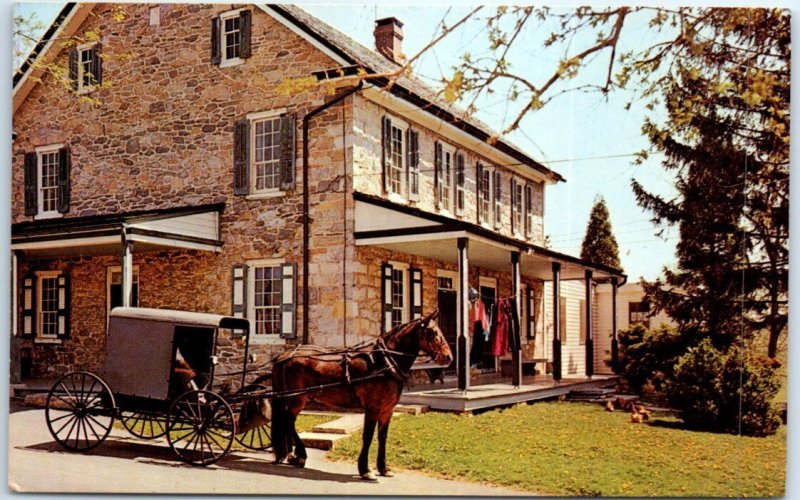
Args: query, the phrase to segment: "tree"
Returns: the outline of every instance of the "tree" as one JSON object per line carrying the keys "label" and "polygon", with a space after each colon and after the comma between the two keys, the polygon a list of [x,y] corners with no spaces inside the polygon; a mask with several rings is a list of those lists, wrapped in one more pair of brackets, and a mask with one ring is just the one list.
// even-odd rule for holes
{"label": "tree", "polygon": [[616,268],[620,268],[620,264],[617,241],[613,235],[607,207],[604,198],[600,197],[595,203],[592,209],[581,249],[581,258],[587,260]]}

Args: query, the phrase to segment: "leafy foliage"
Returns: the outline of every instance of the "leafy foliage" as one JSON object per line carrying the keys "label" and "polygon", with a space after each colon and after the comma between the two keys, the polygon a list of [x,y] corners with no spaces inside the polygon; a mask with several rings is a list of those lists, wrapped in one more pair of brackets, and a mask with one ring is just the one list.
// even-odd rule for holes
{"label": "leafy foliage", "polygon": [[618,332],[619,350],[618,363],[612,367],[614,372],[624,376],[630,386],[635,390],[651,390],[659,393],[663,391],[665,385],[673,376],[675,364],[680,356],[686,352],[688,338],[679,334],[679,332],[669,325],[663,325],[657,329],[650,330],[638,323],[629,328]]}
{"label": "leafy foliage", "polygon": [[604,200],[601,196],[596,202],[592,209],[584,238],[582,243],[581,254],[581,258],[589,261],[607,265],[614,268],[620,268],[619,251],[617,242],[612,232],[608,209]]}

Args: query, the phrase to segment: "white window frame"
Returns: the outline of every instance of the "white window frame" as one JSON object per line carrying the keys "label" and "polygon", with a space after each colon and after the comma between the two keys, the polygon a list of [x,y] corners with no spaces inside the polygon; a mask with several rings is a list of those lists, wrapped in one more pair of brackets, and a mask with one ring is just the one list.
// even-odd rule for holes
{"label": "white window frame", "polygon": [[[488,173],[489,182],[488,183],[486,205],[487,209],[484,211],[481,205],[481,218],[478,222],[483,226],[489,228],[493,227],[494,223],[494,214],[495,210],[494,205],[494,178],[495,168],[492,166],[484,166],[482,168],[483,174]],[[480,204],[482,199],[481,190],[479,189],[479,194],[476,198],[477,203]],[[481,179],[478,180],[480,186]],[[484,222],[484,216],[486,220]]]}
{"label": "white window frame", "polygon": [[516,192],[511,193],[511,211],[513,219],[514,235],[521,238],[524,236],[525,213],[524,215],[525,204],[524,200],[525,188],[524,190],[525,183],[520,181],[519,177],[513,176],[514,182],[513,187]]}
{"label": "white window frame", "polygon": [[[457,216],[463,216],[466,212],[467,205],[466,194],[467,164],[468,156],[462,151],[457,151],[454,156],[453,167],[453,188],[454,192],[453,201],[454,211]],[[462,173],[463,177],[463,184],[459,186],[458,177],[459,176],[458,169],[458,156],[462,157],[464,161],[463,165],[464,169]],[[463,200],[463,206],[459,207],[458,201],[459,197],[459,192]]]}
{"label": "white window frame", "polygon": [[449,278],[452,280],[453,286],[452,290],[458,292],[460,288],[460,285],[457,271],[453,271],[441,269],[437,269],[437,290],[446,290],[439,287],[438,278]]}
{"label": "white window frame", "polygon": [[[245,10],[245,8],[241,8],[221,13],[219,16],[219,32],[220,62],[219,67],[221,68],[235,66],[243,63],[245,61],[241,57],[227,58],[227,51],[225,25],[225,20],[240,16],[241,11]],[[241,34],[241,25],[239,26],[240,40],[240,55],[241,53],[241,43],[242,39]]]}
{"label": "white window frame", "polygon": [[[390,137],[393,137],[394,129],[398,129],[400,132],[401,149],[399,171],[400,169],[399,186],[399,191],[394,191],[392,186],[391,173],[394,167],[391,163],[391,159],[393,155],[392,144],[389,145],[390,151],[389,155],[390,161],[386,175],[390,176],[388,183],[388,196],[390,200],[401,202],[405,202],[410,195],[410,186],[408,185],[407,168],[407,158],[408,150],[407,137],[408,123],[393,116],[390,116]],[[418,191],[420,181],[418,175]]]}
{"label": "white window frame", "polygon": [[[250,321],[252,330],[249,341],[251,345],[258,344],[272,345],[285,344],[286,340],[280,337],[280,333],[270,334],[256,334],[257,330],[255,308],[255,269],[261,267],[280,267],[287,262],[282,259],[259,259],[246,261],[247,271],[246,295],[247,299],[247,317]],[[279,320],[279,325],[282,324],[282,304],[278,304]],[[283,289],[283,279],[279,284],[282,297]]]}
{"label": "white window frame", "polygon": [[[490,225],[499,230],[502,226],[502,173],[500,169],[494,169],[492,179],[492,193],[491,191],[493,210],[493,218]],[[501,196],[498,198],[496,189],[498,185],[501,187]],[[499,183],[496,176],[500,176]]]}
{"label": "white window frame", "polygon": [[[37,179],[37,213],[34,219],[46,219],[63,217],[64,215],[58,211],[58,198],[60,194],[58,185],[56,185],[56,209],[48,211],[44,211],[43,206],[44,198],[42,194],[43,170],[43,166],[42,159],[43,155],[55,153],[58,155],[59,150],[63,148],[65,144],[56,144],[34,148],[37,155],[37,169],[36,173]],[[61,165],[56,165],[56,184],[58,181],[58,170]]]}
{"label": "white window frame", "polygon": [[[114,273],[122,273],[122,269],[121,266],[108,266],[106,273],[106,312],[107,322],[110,315],[111,309],[111,287],[113,284],[113,277]],[[133,271],[133,284],[139,285],[139,266],[134,264]],[[142,291],[139,288],[139,293]]]}
{"label": "white window frame", "polygon": [[95,89],[96,85],[84,85],[84,65],[82,61],[83,52],[91,51],[98,42],[89,42],[76,46],[77,54],[77,93],[82,94],[89,93]]}
{"label": "white window frame", "polygon": [[[37,343],[61,343],[61,339],[58,338],[58,334],[52,335],[43,335],[43,315],[44,311],[42,305],[42,280],[56,278],[56,286],[57,300],[56,313],[60,305],[65,304],[66,296],[58,288],[58,282],[57,278],[63,275],[63,271],[59,270],[53,270],[49,271],[39,271],[35,272],[36,286],[36,337],[34,341]],[[58,316],[56,316],[56,330],[58,330]]]}
{"label": "white window frame", "polygon": [[[452,215],[456,213],[456,202],[454,194],[455,188],[454,178],[455,174],[455,164],[456,148],[448,143],[441,142],[442,157],[441,161],[439,181],[439,197],[440,211],[445,214]],[[448,169],[448,164],[446,160],[448,153],[450,157],[449,170]],[[447,178],[449,182],[444,182]],[[446,208],[445,204],[449,205]]]}
{"label": "white window frame", "polygon": [[251,199],[266,198],[285,194],[285,191],[281,190],[280,183],[280,157],[278,160],[278,168],[279,174],[278,187],[257,190],[256,185],[256,125],[259,122],[270,120],[278,120],[279,124],[279,149],[280,147],[280,117],[287,112],[285,108],[271,110],[248,114],[246,118],[249,122],[249,163],[248,167],[249,171],[250,194],[246,198]]}
{"label": "white window frame", "polygon": [[402,317],[401,324],[407,323],[410,319],[411,315],[410,272],[410,264],[396,261],[389,261],[388,264],[393,267],[393,271],[401,271],[403,274],[403,305],[401,311]]}

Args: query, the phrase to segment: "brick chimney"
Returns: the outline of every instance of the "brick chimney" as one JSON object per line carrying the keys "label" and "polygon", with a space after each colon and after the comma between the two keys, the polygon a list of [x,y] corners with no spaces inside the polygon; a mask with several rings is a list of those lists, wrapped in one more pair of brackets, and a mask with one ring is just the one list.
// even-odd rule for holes
{"label": "brick chimney", "polygon": [[374,33],[376,49],[383,55],[395,63],[401,63],[405,58],[402,51],[403,30],[402,32],[403,23],[394,17],[380,19],[375,21],[375,26]]}

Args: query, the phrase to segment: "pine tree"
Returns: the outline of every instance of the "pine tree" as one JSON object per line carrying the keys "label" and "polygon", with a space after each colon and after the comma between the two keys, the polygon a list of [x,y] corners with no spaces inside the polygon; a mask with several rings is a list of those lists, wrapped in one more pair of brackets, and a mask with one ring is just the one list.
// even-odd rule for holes
{"label": "pine tree", "polygon": [[620,265],[618,246],[617,242],[613,234],[609,218],[609,213],[604,199],[601,196],[595,203],[592,209],[585,236],[583,240],[581,251],[581,258],[589,261],[606,265],[619,269]]}

